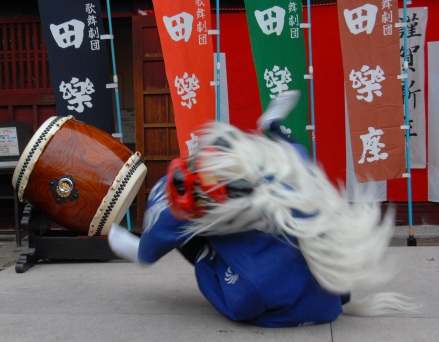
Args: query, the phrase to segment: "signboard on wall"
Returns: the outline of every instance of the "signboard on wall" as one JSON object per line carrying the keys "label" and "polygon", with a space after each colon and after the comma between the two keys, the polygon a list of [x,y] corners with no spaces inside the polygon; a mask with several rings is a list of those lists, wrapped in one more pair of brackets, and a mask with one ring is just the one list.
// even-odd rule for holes
{"label": "signboard on wall", "polygon": [[135,143],[135,133],[136,135],[135,126],[135,111],[134,107],[129,109],[121,109],[120,112],[122,125],[123,141],[125,143]]}

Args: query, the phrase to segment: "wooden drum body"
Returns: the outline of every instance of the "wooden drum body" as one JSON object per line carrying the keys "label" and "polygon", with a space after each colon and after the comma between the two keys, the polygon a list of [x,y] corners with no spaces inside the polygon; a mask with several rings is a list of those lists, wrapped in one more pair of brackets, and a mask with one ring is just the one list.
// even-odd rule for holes
{"label": "wooden drum body", "polygon": [[76,120],[71,116],[66,117],[50,117],[35,133],[23,153],[15,170],[12,181],[21,202],[26,201],[50,219],[64,227],[90,236],[107,235],[112,223],[120,222],[134,199],[145,177],[147,170],[138,153],[133,154],[124,144],[107,133],[93,126]]}

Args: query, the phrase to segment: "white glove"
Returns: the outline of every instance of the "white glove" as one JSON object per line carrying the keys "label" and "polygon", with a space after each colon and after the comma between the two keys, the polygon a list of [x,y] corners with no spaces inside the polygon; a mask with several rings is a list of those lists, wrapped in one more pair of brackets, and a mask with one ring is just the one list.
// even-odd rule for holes
{"label": "white glove", "polygon": [[108,240],[110,247],[115,254],[119,257],[126,260],[137,263],[139,262],[138,257],[138,251],[140,240],[140,238],[133,234],[123,227],[113,222],[108,235]]}
{"label": "white glove", "polygon": [[262,116],[258,119],[257,124],[259,130],[263,131],[269,129],[272,122],[281,120],[288,116],[289,113],[294,109],[298,102],[300,97],[300,91],[296,90],[287,91],[280,94],[270,102]]}

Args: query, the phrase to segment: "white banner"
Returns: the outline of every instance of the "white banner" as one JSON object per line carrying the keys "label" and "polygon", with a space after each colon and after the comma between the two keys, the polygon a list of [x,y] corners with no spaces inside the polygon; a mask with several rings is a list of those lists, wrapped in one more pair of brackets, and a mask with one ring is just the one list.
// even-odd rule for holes
{"label": "white banner", "polygon": [[[230,123],[229,114],[228,89],[226,61],[226,57],[225,53],[220,53],[220,111],[219,122]],[[215,53],[213,54],[214,62],[214,72],[213,79],[216,80],[217,78],[217,54]],[[217,117],[218,106],[216,104],[215,112]],[[217,88],[215,85],[215,94],[217,98]]]}
{"label": "white banner", "polygon": [[439,133],[439,91],[439,42],[429,42],[428,45],[428,102],[428,152],[428,201],[439,202]]}
{"label": "white banner", "polygon": [[[424,87],[425,79],[425,66],[424,59],[425,37],[428,15],[428,11],[427,7],[418,7],[414,8],[407,8],[407,49],[408,71],[408,93],[409,113],[410,135],[410,150],[411,156],[410,158],[411,168],[426,168],[426,130],[425,107],[425,91]],[[402,67],[404,60],[404,43],[403,28],[400,28],[401,60]],[[403,8],[399,8],[399,20],[402,22],[404,17]]]}
{"label": "white banner", "polygon": [[[436,90],[439,89],[439,41],[437,42],[428,42],[428,201],[439,202],[439,133],[439,92]],[[348,199],[353,201],[355,191],[363,191],[367,183],[360,183],[356,181],[353,167],[352,154],[349,134],[346,134],[346,149],[347,165],[346,188]],[[377,201],[387,201],[387,191],[386,180],[381,182],[375,182],[377,186]],[[346,122],[346,132],[349,132],[348,110],[346,105],[346,112],[345,116]]]}
{"label": "white banner", "polygon": [[348,106],[345,95],[345,121],[346,143],[346,163],[347,167],[346,178],[346,193],[348,200],[352,202],[357,202],[362,200],[358,196],[358,194],[365,193],[370,186],[376,187],[376,191],[374,201],[382,202],[387,200],[387,181],[368,182],[364,183],[358,182],[355,174],[353,160],[351,141],[350,134],[348,134],[350,131],[348,110]]}

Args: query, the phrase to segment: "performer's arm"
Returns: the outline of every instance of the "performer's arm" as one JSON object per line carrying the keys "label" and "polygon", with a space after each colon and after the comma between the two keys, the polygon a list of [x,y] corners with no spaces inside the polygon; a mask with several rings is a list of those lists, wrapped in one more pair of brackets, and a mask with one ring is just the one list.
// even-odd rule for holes
{"label": "performer's arm", "polygon": [[148,199],[147,209],[145,213],[143,232],[140,241],[138,252],[138,258],[140,262],[147,263],[153,263],[172,250],[184,244],[188,237],[183,235],[183,229],[189,222],[177,220],[172,215],[169,209],[168,203],[165,192],[165,178],[162,178],[153,188]]}
{"label": "performer's arm", "polygon": [[288,116],[296,106],[300,97],[300,91],[296,90],[291,91],[287,91],[280,94],[270,102],[262,116],[258,119],[257,123],[259,130],[265,133],[269,137],[275,140],[282,140],[291,144],[300,154],[304,160],[308,160],[309,158],[308,152],[304,146],[295,141],[293,137],[284,133],[282,130],[280,122]]}
{"label": "performer's arm", "polygon": [[304,146],[297,142],[290,136],[289,136],[282,132],[281,125],[280,127],[279,122],[276,121],[271,123],[268,130],[267,131],[268,135],[273,139],[278,139],[283,140],[287,142],[298,151],[301,156],[304,160],[308,160],[309,159],[309,155],[307,150]]}
{"label": "performer's arm", "polygon": [[147,209],[145,212],[143,232],[140,238],[132,233],[128,232],[126,228],[120,226],[114,223],[109,231],[108,241],[111,248],[114,253],[121,258],[133,262],[147,264],[153,263],[172,250],[177,248],[188,261],[194,265],[199,251],[207,242],[203,237],[194,237],[188,241],[189,236],[185,235],[183,229],[189,222],[175,219],[170,212],[167,199],[164,192],[165,186],[165,178],[161,178],[157,183],[152,190],[148,200]]}

